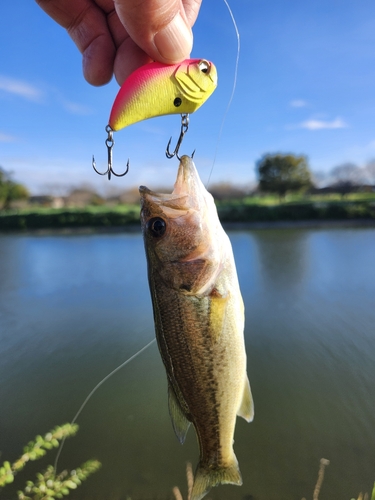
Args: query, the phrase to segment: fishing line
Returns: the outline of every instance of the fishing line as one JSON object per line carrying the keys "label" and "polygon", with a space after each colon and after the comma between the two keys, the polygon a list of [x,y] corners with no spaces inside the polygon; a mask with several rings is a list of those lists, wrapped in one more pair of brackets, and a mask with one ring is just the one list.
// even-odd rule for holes
{"label": "fishing line", "polygon": [[230,14],[235,31],[237,40],[237,50],[235,66],[233,84],[232,91],[222,120],[221,125],[218,136],[212,165],[206,185],[206,189],[209,184],[217,156],[223,130],[227,115],[231,106],[232,102],[235,92],[237,84],[238,69],[240,53],[240,36],[237,24],[233,13],[229,4],[227,0],[223,0]]}
{"label": "fishing line", "polygon": [[[90,399],[100,386],[104,384],[108,379],[122,368],[124,367],[153,344],[157,340],[154,338],[146,345],[112,371],[107,375],[93,388],[84,401],[75,415],[73,419],[70,424],[73,425],[84,408]],[[62,451],[66,438],[64,437],[61,443],[57,453],[54,465],[55,475],[57,472],[57,467],[58,461]]]}
{"label": "fishing line", "polygon": [[[240,35],[234,15],[227,0],[223,0],[231,17],[235,31],[237,40],[237,51],[235,65],[233,84],[232,90],[226,109],[224,113],[219,132],[214,155],[214,158],[206,185],[206,188],[210,181],[217,155],[226,118],[232,103],[237,84],[238,69],[240,52]],[[74,424],[88,402],[97,390],[112,376],[142,353],[156,341],[156,337],[146,345],[104,377],[91,391],[85,399],[72,420],[70,425]],[[57,466],[66,438],[64,437],[57,452],[54,464],[55,475],[57,472]]]}

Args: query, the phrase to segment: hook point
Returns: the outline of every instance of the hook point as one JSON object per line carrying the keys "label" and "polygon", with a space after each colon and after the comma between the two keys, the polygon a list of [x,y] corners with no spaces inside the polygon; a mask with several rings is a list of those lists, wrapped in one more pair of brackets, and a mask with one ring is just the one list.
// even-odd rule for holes
{"label": "hook point", "polygon": [[95,159],[93,154],[92,159],[92,166],[95,172],[100,175],[108,175],[108,180],[110,180],[112,174],[117,177],[121,177],[127,174],[129,170],[129,159],[128,159],[125,172],[121,174],[115,173],[112,167],[112,149],[114,145],[113,134],[113,129],[108,124],[105,129],[108,135],[105,143],[107,147],[108,159],[107,166],[107,170],[103,173],[98,171],[96,168],[96,164]]}
{"label": "hook point", "polygon": [[175,148],[173,152],[171,153],[169,149],[169,147],[171,143],[172,137],[170,139],[167,145],[166,151],[166,155],[169,159],[174,157],[175,155],[181,162],[181,159],[178,153],[184,136],[188,129],[189,121],[189,115],[187,114],[181,114],[181,126],[180,135]]}

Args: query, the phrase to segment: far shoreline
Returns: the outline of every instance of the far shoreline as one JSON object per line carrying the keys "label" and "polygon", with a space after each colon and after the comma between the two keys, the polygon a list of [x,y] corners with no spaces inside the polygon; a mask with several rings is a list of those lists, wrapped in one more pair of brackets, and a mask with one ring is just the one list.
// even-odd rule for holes
{"label": "far shoreline", "polygon": [[336,220],[332,219],[320,220],[319,219],[313,220],[309,219],[309,220],[262,221],[256,222],[226,222],[221,224],[225,230],[240,230],[249,229],[253,230],[262,229],[304,229],[353,228],[375,228],[375,219],[350,219],[342,220],[344,219]]}
{"label": "far shoreline", "polygon": [[[278,229],[282,230],[289,229],[336,229],[355,228],[360,229],[371,228],[375,228],[375,219],[362,219],[335,220],[299,220],[271,221],[227,222],[223,222],[222,225],[225,231],[261,230]],[[123,233],[134,234],[141,233],[141,228],[140,224],[130,224],[121,226],[91,226],[55,228],[17,229],[0,230],[0,236],[11,235],[35,235],[39,236],[58,235],[84,235],[107,234],[119,234]]]}

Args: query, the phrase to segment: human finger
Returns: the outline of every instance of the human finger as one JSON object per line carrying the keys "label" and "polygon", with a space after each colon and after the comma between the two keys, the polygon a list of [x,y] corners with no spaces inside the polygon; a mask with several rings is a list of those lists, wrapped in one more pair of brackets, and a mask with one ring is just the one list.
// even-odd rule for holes
{"label": "human finger", "polygon": [[[166,63],[176,63],[188,57],[192,49],[193,37],[191,29],[182,0],[114,0],[115,8],[118,15],[127,32],[136,43],[140,47],[154,60]],[[192,12],[190,8],[190,16],[192,16]]]}
{"label": "human finger", "polygon": [[[88,82],[94,85],[102,85],[108,82],[112,78],[116,49],[114,42],[108,27],[107,18],[112,12],[116,15],[114,9],[113,0],[100,0],[100,4],[90,0],[75,0],[71,1],[61,0],[36,0],[40,7],[51,17],[58,23],[66,29],[83,56],[83,72],[85,77]],[[126,36],[125,29],[119,22],[117,30],[123,31],[123,38]]]}

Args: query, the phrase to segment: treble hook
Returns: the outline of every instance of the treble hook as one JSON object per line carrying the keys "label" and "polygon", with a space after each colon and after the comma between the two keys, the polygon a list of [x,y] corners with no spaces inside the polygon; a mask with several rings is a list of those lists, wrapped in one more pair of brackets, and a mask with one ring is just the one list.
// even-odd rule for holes
{"label": "treble hook", "polygon": [[108,166],[106,171],[102,173],[97,170],[94,154],[92,160],[92,166],[96,173],[100,175],[108,175],[108,180],[112,179],[111,178],[111,174],[117,177],[121,177],[127,174],[129,169],[129,160],[128,160],[125,172],[121,174],[117,174],[112,167],[112,149],[115,143],[113,136],[113,130],[108,124],[105,129],[108,134],[107,138],[105,142],[107,147],[108,157]]}
{"label": "treble hook", "polygon": [[173,152],[171,153],[169,149],[169,147],[171,143],[172,137],[170,139],[167,145],[166,151],[166,155],[169,159],[174,157],[175,155],[180,161],[181,159],[178,154],[183,138],[185,134],[188,130],[189,122],[189,114],[181,114],[181,129],[179,138],[176,146]]}

